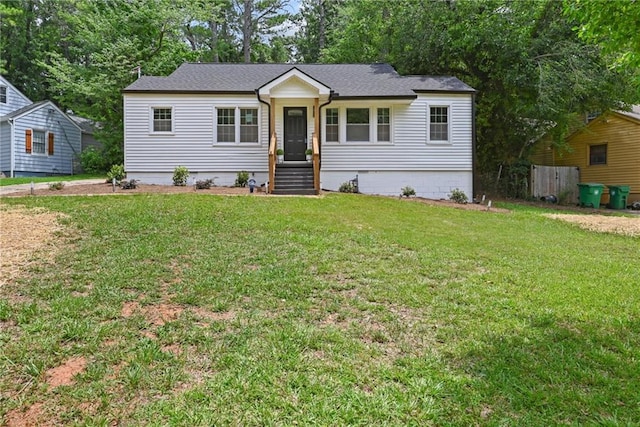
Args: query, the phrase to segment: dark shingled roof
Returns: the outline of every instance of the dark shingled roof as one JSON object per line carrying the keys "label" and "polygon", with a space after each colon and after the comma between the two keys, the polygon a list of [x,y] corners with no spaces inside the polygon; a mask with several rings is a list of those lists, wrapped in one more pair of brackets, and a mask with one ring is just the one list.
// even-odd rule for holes
{"label": "dark shingled roof", "polygon": [[144,76],[126,88],[123,92],[206,93],[252,93],[267,83],[295,68],[332,89],[338,98],[361,97],[415,97],[415,92],[474,92],[474,89],[454,77],[428,76],[400,76],[390,64],[249,64],[227,63],[185,63],[167,77],[156,77]]}
{"label": "dark shingled roof", "polygon": [[9,119],[15,118],[31,110],[34,110],[49,102],[50,101],[38,101],[40,102],[33,103],[11,112],[2,117],[2,121],[6,121],[4,120]]}

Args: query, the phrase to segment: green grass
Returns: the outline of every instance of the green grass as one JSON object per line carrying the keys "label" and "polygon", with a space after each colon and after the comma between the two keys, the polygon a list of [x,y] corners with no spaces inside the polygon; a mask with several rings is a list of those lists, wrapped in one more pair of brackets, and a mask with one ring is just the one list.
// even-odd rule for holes
{"label": "green grass", "polygon": [[5,178],[0,178],[0,187],[4,186],[22,184],[27,184],[32,182],[36,183],[49,182],[63,182],[81,180],[99,178],[105,178],[106,180],[106,175],[92,174],[76,174],[78,175],[58,176],[36,177],[27,177]]}
{"label": "green grass", "polygon": [[[38,403],[59,423],[77,425],[428,425],[633,425],[640,419],[640,349],[639,238],[587,232],[573,225],[540,216],[541,210],[528,207],[504,214],[458,210],[384,198],[336,194],[320,198],[256,198],[183,194],[118,197],[56,197],[1,200],[2,204],[44,208],[65,213],[67,230],[59,236],[61,250],[53,262],[34,264],[19,280],[0,289],[0,413]],[[47,387],[45,372],[76,356],[84,356],[88,364],[73,386]],[[159,323],[158,312],[174,310]],[[122,307],[133,307],[129,316]]]}

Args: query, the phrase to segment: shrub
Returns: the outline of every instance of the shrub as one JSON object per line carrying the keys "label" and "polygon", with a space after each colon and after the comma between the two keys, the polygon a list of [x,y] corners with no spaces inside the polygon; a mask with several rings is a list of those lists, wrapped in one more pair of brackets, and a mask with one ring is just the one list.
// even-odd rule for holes
{"label": "shrub", "polygon": [[280,156],[284,155],[284,150],[280,148],[279,147],[276,151],[276,155]]}
{"label": "shrub", "polygon": [[53,183],[49,184],[49,190],[62,190],[65,186],[64,182],[55,182],[57,183]]}
{"label": "shrub", "polygon": [[411,187],[410,186],[406,186],[401,189],[401,196],[408,197],[415,196],[416,194],[415,190]]}
{"label": "shrub", "polygon": [[196,189],[210,189],[212,185],[213,187],[214,185],[214,179],[207,179],[205,180],[197,180],[195,185]]}
{"label": "shrub", "polygon": [[87,147],[80,155],[80,163],[82,168],[85,173],[94,174],[104,172],[106,168],[105,161],[102,153],[97,150],[93,147]]}
{"label": "shrub", "polygon": [[457,188],[451,192],[451,193],[449,197],[450,200],[460,204],[466,204],[468,201],[467,195],[461,190]]}
{"label": "shrub", "polygon": [[242,172],[238,172],[235,184],[236,187],[244,187],[247,185],[249,178],[249,173],[246,171],[240,171]]}
{"label": "shrub", "polygon": [[173,178],[173,182],[175,186],[186,186],[189,175],[189,171],[186,167],[182,166],[178,166],[174,169]]}
{"label": "shrub", "polygon": [[116,165],[112,165],[111,169],[109,170],[107,174],[108,182],[113,182],[111,181],[115,178],[116,182],[118,183],[124,179],[125,177],[125,172],[124,167],[121,163]]}
{"label": "shrub", "polygon": [[339,192],[346,193],[356,193],[357,189],[355,185],[351,182],[343,182],[339,188]]}
{"label": "shrub", "polygon": [[306,149],[305,151],[305,155],[308,155],[309,156],[313,154],[313,150],[311,149]]}

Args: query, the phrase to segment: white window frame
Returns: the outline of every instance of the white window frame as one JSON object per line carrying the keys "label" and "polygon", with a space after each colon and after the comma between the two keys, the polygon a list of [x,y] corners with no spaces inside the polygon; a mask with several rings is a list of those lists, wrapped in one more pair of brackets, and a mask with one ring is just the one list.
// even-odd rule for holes
{"label": "white window frame", "polygon": [[[175,125],[175,114],[173,106],[157,106],[151,106],[149,116],[149,134],[156,135],[174,135]],[[171,114],[171,131],[154,131],[154,115],[155,111],[161,109],[170,110]]]}
{"label": "white window frame", "polygon": [[[451,122],[452,122],[451,117],[452,117],[451,110],[451,104],[442,104],[429,104],[427,107],[427,141],[429,144],[440,145],[452,145]],[[431,108],[447,108],[447,139],[445,140],[431,139]]]}
{"label": "white window frame", "polygon": [[[5,93],[3,94],[0,93],[0,103],[7,104],[8,104],[8,91],[7,86],[1,85],[0,86],[0,92],[3,92]],[[1,99],[4,98],[4,100]]]}
{"label": "white window frame", "polygon": [[[374,108],[374,120],[375,124],[373,132],[374,132],[374,142],[381,144],[393,144],[393,108],[389,105],[379,105]],[[389,109],[389,140],[381,141],[378,136],[378,109]]]}
{"label": "white window frame", "polygon": [[[385,145],[393,145],[394,141],[394,118],[393,120],[394,111],[393,106],[388,104],[380,104],[358,103],[360,104],[333,106],[328,107],[322,111],[322,143],[330,145],[344,144],[355,145],[370,145],[374,144]],[[351,108],[360,109],[368,109],[369,113],[369,136],[367,141],[351,141],[347,140],[347,109]],[[330,108],[338,109],[338,141],[327,141],[327,126],[326,122],[327,116],[325,111]],[[378,141],[378,109],[385,108],[389,110],[389,141]]]}
{"label": "white window frame", "polygon": [[[231,145],[254,146],[261,144],[261,131],[262,127],[261,122],[261,107],[258,105],[215,105],[213,112],[213,143],[217,145]],[[241,142],[240,131],[241,133],[241,109],[252,109],[257,110],[258,142]],[[218,109],[230,109],[234,110],[234,141],[218,141]]]}
{"label": "white window frame", "polygon": [[[41,129],[31,129],[31,155],[40,156],[48,156],[48,131]],[[41,133],[43,136],[43,142],[44,152],[36,152],[35,147],[36,146],[35,139],[36,133]]]}
{"label": "white window frame", "polygon": [[[341,129],[342,123],[340,111],[340,107],[328,107],[323,110],[323,124],[324,128],[323,137],[323,143],[336,144],[340,143],[341,137]],[[337,117],[338,121],[337,126],[337,140],[333,141],[329,141],[325,138],[327,138],[327,109],[337,110]]]}

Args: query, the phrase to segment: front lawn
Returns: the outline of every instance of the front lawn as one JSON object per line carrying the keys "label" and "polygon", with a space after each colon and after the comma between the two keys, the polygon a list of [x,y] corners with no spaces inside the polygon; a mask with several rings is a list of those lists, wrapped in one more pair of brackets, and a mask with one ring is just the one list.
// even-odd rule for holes
{"label": "front lawn", "polygon": [[[0,207],[20,205],[64,213],[65,231],[59,232],[57,256],[30,264],[20,278],[0,287],[0,416],[34,415],[61,424],[88,425],[527,425],[585,424],[630,425],[640,420],[640,279],[638,267],[640,238],[588,232],[568,223],[543,217],[540,210],[529,207],[506,214],[452,209],[388,198],[335,194],[317,198],[233,197],[183,194],[116,197],[55,197],[0,200]],[[57,368],[76,366],[77,375],[60,385],[51,379]]]}

